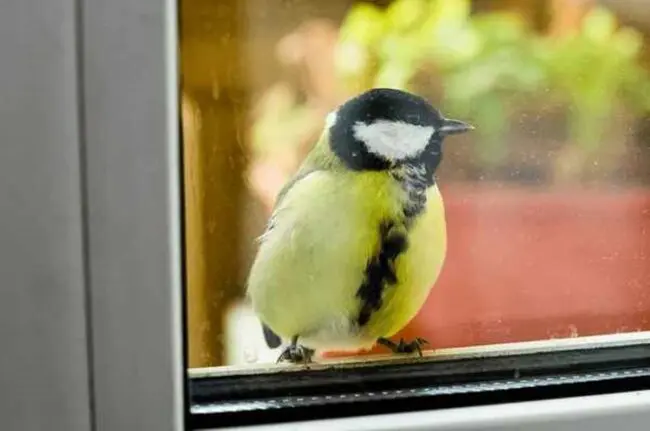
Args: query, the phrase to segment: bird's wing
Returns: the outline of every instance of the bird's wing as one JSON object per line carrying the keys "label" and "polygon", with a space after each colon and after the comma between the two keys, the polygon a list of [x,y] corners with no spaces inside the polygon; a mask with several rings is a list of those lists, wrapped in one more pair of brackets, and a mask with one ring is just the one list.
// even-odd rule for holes
{"label": "bird's wing", "polygon": [[[270,217],[265,230],[264,233],[257,238],[257,242],[263,242],[264,240],[270,233],[274,227],[278,209],[283,199],[291,189],[293,187],[302,180],[318,170],[313,168],[311,169],[304,169],[300,171],[288,182],[284,185],[278,194],[274,207],[274,209]],[[276,334],[263,322],[261,322],[264,338],[268,347],[273,349],[279,347],[282,342],[281,337]]]}
{"label": "bird's wing", "polygon": [[271,216],[270,215],[265,231],[256,240],[261,243],[269,234],[273,228],[274,228],[278,213],[281,207],[281,203],[285,197],[294,186],[312,174],[319,171],[318,169],[313,168],[309,169],[304,169],[300,171],[288,182],[282,187],[277,196]]}
{"label": "bird's wing", "polygon": [[262,323],[262,327],[265,341],[268,347],[272,349],[276,348],[281,345],[282,341],[280,337],[271,330],[266,324]]}

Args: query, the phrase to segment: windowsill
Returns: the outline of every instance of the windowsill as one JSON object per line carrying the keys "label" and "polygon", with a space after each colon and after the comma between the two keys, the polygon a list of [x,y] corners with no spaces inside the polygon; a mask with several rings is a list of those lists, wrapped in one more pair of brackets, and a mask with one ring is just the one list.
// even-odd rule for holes
{"label": "windowsill", "polygon": [[223,377],[228,376],[302,371],[306,369],[315,370],[321,370],[332,368],[348,369],[367,366],[375,366],[382,363],[391,364],[406,364],[426,361],[434,362],[453,359],[466,359],[496,357],[518,354],[526,354],[606,347],[620,347],[650,342],[650,331],[613,334],[560,339],[554,339],[514,343],[432,350],[423,352],[423,358],[412,356],[397,357],[391,354],[344,358],[326,359],[320,359],[316,362],[305,366],[301,365],[264,363],[220,366],[216,367],[192,368],[188,370],[189,378]]}

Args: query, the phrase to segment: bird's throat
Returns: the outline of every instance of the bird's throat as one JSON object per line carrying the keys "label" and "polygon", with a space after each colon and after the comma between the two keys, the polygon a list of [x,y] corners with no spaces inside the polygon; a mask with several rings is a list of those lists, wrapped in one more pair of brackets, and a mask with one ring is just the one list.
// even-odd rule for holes
{"label": "bird's throat", "polygon": [[405,197],[403,205],[403,210],[407,226],[410,225],[415,218],[424,211],[427,199],[426,195],[427,189],[431,180],[427,178],[427,170],[423,164],[408,164],[395,169],[392,173],[393,178],[398,181],[405,193]]}

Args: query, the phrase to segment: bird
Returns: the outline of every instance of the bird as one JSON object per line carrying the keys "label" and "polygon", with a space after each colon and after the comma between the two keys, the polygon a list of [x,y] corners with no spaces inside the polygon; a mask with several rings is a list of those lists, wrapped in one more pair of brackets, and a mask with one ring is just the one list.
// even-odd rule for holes
{"label": "bird", "polygon": [[473,126],[463,121],[446,118],[424,98],[411,92],[389,88],[372,88],[346,100],[326,116],[323,131],[293,176],[279,191],[265,230],[258,238],[258,249],[248,275],[246,291],[254,313],[260,320],[265,341],[271,349],[286,344],[277,360],[293,363],[311,363],[315,351],[368,349],[379,344],[398,354],[421,353],[427,340],[418,337],[410,341],[390,339],[414,318],[425,302],[440,273],[446,256],[447,236],[444,206],[435,175],[443,156],[443,141],[449,136],[473,130]]}

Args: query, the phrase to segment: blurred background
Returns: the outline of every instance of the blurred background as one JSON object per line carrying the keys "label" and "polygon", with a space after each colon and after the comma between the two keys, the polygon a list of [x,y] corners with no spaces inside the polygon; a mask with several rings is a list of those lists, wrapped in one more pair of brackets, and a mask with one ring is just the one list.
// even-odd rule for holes
{"label": "blurred background", "polygon": [[190,367],[200,367],[274,360],[275,355],[264,355],[260,328],[244,301],[245,280],[256,249],[255,238],[262,233],[279,188],[292,175],[322,129],[325,115],[348,97],[375,86],[399,88],[422,94],[447,115],[472,122],[477,131],[449,141],[438,179],[447,207],[449,250],[444,270],[426,305],[401,335],[426,337],[434,348],[440,348],[650,330],[650,4],[642,0],[397,0],[393,1],[311,0],[181,0],[181,66],[184,157],[187,291]]}

